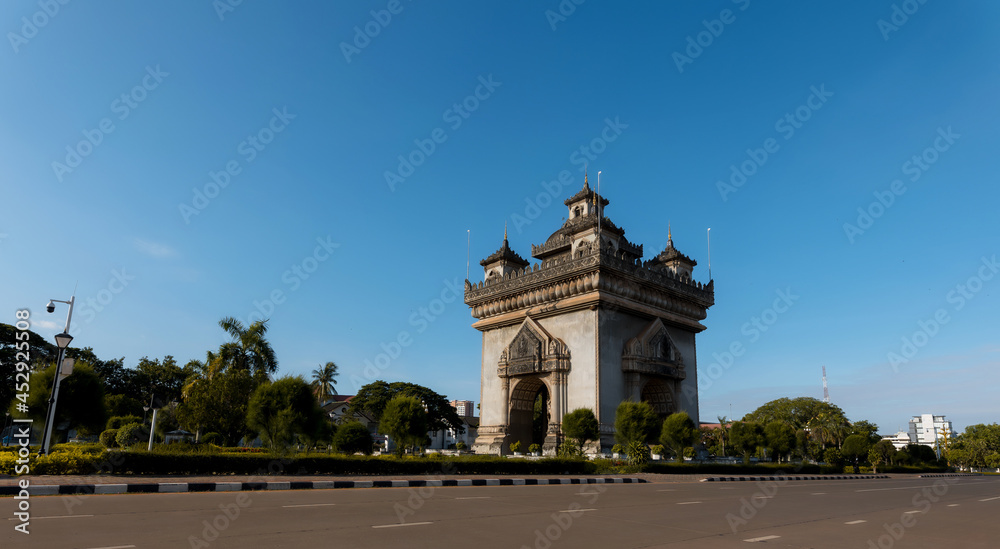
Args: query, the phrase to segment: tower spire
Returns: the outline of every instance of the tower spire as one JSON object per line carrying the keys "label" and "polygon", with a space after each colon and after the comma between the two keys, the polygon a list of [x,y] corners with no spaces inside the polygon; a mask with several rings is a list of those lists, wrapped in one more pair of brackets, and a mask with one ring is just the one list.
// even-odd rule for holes
{"label": "tower spire", "polygon": [[508,239],[507,222],[505,219],[504,238],[504,242],[506,243]]}

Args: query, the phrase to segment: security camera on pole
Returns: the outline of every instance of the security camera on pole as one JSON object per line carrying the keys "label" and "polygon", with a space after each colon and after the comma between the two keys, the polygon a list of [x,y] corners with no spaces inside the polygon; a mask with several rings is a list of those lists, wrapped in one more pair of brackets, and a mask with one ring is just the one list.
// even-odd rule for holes
{"label": "security camera on pole", "polygon": [[42,447],[39,454],[48,454],[51,446],[51,440],[56,414],[56,408],[59,388],[61,380],[72,373],[73,365],[73,359],[65,359],[66,349],[73,338],[69,333],[72,314],[75,301],[75,295],[69,301],[55,300],[50,300],[46,307],[47,312],[52,313],[55,309],[55,302],[64,303],[69,305],[65,327],[63,332],[54,336],[59,350],[53,382],[45,424]]}

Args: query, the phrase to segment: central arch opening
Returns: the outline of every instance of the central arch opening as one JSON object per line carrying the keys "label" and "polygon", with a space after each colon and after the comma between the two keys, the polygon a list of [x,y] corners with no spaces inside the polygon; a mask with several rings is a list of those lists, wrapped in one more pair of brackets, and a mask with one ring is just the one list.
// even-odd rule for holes
{"label": "central arch opening", "polygon": [[545,383],[537,377],[529,377],[521,380],[512,391],[510,404],[511,408],[508,430],[510,437],[510,442],[520,441],[522,451],[527,451],[528,446],[532,444],[544,444],[550,419],[550,395]]}

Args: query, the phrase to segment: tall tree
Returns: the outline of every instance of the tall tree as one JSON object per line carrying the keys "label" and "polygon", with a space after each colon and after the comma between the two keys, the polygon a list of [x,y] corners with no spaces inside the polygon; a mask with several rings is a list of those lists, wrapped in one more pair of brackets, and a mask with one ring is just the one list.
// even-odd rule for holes
{"label": "tall tree", "polygon": [[56,361],[58,350],[56,346],[44,340],[42,336],[30,330],[19,330],[13,325],[0,323],[0,407],[6,410],[14,398],[16,381],[16,363],[22,362],[32,371],[38,370]]}
{"label": "tall tree", "polygon": [[388,435],[397,443],[396,455],[402,455],[406,447],[415,448],[423,445],[427,438],[428,428],[428,415],[419,399],[411,396],[399,395],[390,400],[385,407],[379,423],[379,431]]}
{"label": "tall tree", "polygon": [[729,432],[731,448],[738,453],[742,454],[744,463],[749,463],[750,456],[757,448],[763,444],[763,429],[760,424],[753,422],[733,422],[730,427]]}
{"label": "tall tree", "polygon": [[854,473],[859,473],[859,468],[860,460],[867,458],[870,446],[868,438],[862,435],[853,434],[849,436],[845,439],[841,449],[843,456],[851,461],[854,469]]}
{"label": "tall tree", "polygon": [[457,433],[464,433],[464,424],[457,414],[455,408],[450,405],[445,396],[439,394],[426,387],[410,383],[400,382],[389,383],[379,380],[360,388],[357,394],[350,401],[348,413],[356,416],[362,411],[378,423],[387,405],[394,397],[402,395],[415,397],[425,406],[428,417],[428,431],[436,431],[451,429]]}
{"label": "tall tree", "polygon": [[[68,429],[77,429],[86,434],[97,435],[103,430],[107,420],[103,389],[100,379],[91,366],[85,362],[77,362],[71,375],[61,381],[58,395],[53,433],[53,442],[64,435]],[[39,427],[43,426],[48,408],[48,402],[55,373],[55,363],[35,373],[31,376],[28,401],[29,415],[36,420]]]}
{"label": "tall tree", "polygon": [[177,364],[173,356],[167,354],[162,361],[158,359],[150,359],[144,356],[139,360],[136,370],[140,375],[145,386],[142,395],[142,401],[148,403],[154,394],[164,403],[181,399],[185,382],[191,372]]}
{"label": "tall tree", "polygon": [[726,444],[728,440],[729,436],[729,425],[730,421],[727,416],[717,416],[720,426],[720,433],[718,438],[721,445],[722,455],[724,458],[726,455]]}
{"label": "tall tree", "polygon": [[221,346],[218,355],[227,368],[247,370],[252,373],[254,378],[260,380],[266,379],[277,371],[278,363],[274,350],[266,339],[267,327],[267,320],[260,320],[246,326],[240,321],[232,317],[227,317],[220,320],[219,325],[232,337],[232,341]]}
{"label": "tall tree", "polygon": [[668,415],[663,422],[660,437],[661,444],[670,448],[674,454],[677,461],[683,461],[684,453],[685,448],[693,446],[698,442],[700,431],[686,412],[679,412]]}
{"label": "tall tree", "polygon": [[330,361],[319,368],[313,370],[312,375],[313,379],[311,386],[317,399],[321,405],[325,403],[330,396],[338,394],[335,388],[338,367],[334,362]]}
{"label": "tall tree", "polygon": [[792,427],[781,421],[773,421],[764,426],[764,440],[771,457],[780,462],[782,456],[786,455],[795,447],[796,439],[796,434]]}
{"label": "tall tree", "polygon": [[234,369],[217,373],[192,385],[183,403],[178,406],[177,413],[178,422],[186,429],[199,434],[211,432],[219,433],[227,444],[236,444],[250,432],[246,425],[248,402],[254,390],[259,384],[246,369]]}
{"label": "tall tree", "polygon": [[286,448],[296,434],[302,435],[309,440],[317,439],[324,421],[326,421],[325,415],[314,397],[310,388],[303,378],[296,376],[282,378],[271,383],[264,383],[257,387],[249,400],[247,422],[248,427],[257,431],[262,440],[269,445],[272,450],[280,450]]}
{"label": "tall tree", "polygon": [[616,409],[615,422],[615,440],[625,446],[633,442],[647,443],[654,440],[659,435],[662,424],[658,415],[648,402],[622,401]]}
{"label": "tall tree", "polygon": [[588,408],[578,408],[564,415],[562,422],[562,430],[566,437],[573,440],[577,447],[577,450],[582,451],[583,447],[588,441],[597,440],[599,436],[599,424],[593,411]]}

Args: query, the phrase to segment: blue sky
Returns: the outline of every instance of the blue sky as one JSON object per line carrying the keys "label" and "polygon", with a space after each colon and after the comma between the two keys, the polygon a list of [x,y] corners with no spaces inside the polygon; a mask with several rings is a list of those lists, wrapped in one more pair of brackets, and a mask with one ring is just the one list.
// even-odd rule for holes
{"label": "blue sky", "polygon": [[[506,221],[512,246],[525,257],[562,223],[563,201],[583,184],[583,160],[611,203],[606,212],[650,257],[665,246],[668,222],[677,248],[698,260],[696,279],[708,281],[707,228],[717,297],[698,342],[702,420],[741,415],[779,396],[822,396],[821,366],[827,366],[831,397],[853,419],[875,420],[887,434],[921,413],[946,414],[957,426],[998,421],[997,256],[997,153],[1000,142],[1000,6],[992,2],[765,3],[757,0],[686,3],[526,2],[486,5],[458,2],[250,3],[219,11],[217,3],[112,4],[5,2],[0,9],[0,75],[0,315],[30,307],[35,330],[48,337],[61,330],[67,309],[45,314],[45,302],[77,295],[75,344],[134,365],[141,356],[197,359],[227,339],[216,323],[224,316],[268,315],[282,374],[305,374],[330,359],[340,365],[343,394],[376,377],[424,384],[451,398],[479,400],[480,336],[453,289],[465,279],[467,235],[471,234],[472,281],[482,280],[478,261],[498,249]],[[736,344],[740,357],[724,356]]]}

